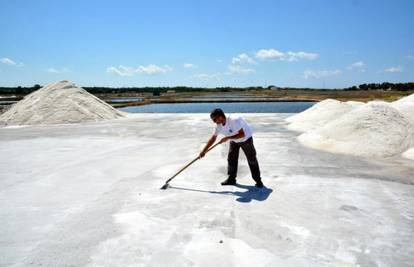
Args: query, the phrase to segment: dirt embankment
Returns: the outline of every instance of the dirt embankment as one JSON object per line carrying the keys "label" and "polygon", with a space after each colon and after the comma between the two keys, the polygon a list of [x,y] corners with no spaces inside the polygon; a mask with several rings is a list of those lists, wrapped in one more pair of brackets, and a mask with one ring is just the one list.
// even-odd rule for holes
{"label": "dirt embankment", "polygon": [[[414,93],[414,91],[394,91],[372,90],[367,91],[361,90],[354,91],[336,90],[311,90],[289,89],[279,89],[275,90],[251,90],[241,91],[219,92],[191,92],[163,93],[158,96],[154,96],[150,93],[119,93],[97,94],[96,96],[105,101],[114,107],[120,107],[142,105],[154,103],[188,103],[197,102],[201,103],[206,102],[267,102],[290,101],[321,101],[327,99],[334,99],[342,101],[357,101],[366,102],[374,100],[381,100],[390,102]],[[0,114],[10,107],[9,105],[0,105]],[[11,102],[16,102],[23,97],[19,96],[21,98]],[[134,101],[132,98],[136,98]],[[118,101],[120,99],[123,101]]]}
{"label": "dirt embankment", "polygon": [[[208,102],[268,102],[291,101],[321,101],[327,99],[334,99],[342,101],[357,101],[366,102],[374,100],[394,101],[400,98],[414,93],[414,91],[355,91],[333,90],[290,90],[256,90],[258,91],[251,90],[244,92],[237,91],[235,92],[200,92],[184,93],[162,94],[159,96],[146,96],[144,100],[132,102],[114,103],[108,102],[117,107],[148,104],[151,103],[169,103]],[[108,99],[115,96],[106,96],[100,95],[104,99]],[[116,97],[120,98],[125,97],[129,97],[132,95],[124,96],[118,94]]]}

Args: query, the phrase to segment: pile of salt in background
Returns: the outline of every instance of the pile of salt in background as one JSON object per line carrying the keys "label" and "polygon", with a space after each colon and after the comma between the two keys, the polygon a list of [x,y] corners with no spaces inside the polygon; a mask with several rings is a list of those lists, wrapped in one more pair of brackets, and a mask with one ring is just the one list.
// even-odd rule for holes
{"label": "pile of salt in background", "polygon": [[334,100],[325,100],[315,105],[317,108],[311,108],[303,112],[286,119],[290,124],[287,128],[303,132],[298,138],[301,143],[309,147],[335,153],[340,153],[361,156],[388,157],[401,154],[408,158],[413,158],[414,144],[414,95],[411,95],[394,102],[390,103],[379,101],[373,101],[365,104],[357,103],[342,102]]}
{"label": "pile of salt in background", "polygon": [[385,103],[377,102],[371,102],[347,113],[319,128],[302,134],[298,137],[299,141],[309,147],[320,149],[332,152],[364,156],[372,156],[387,157],[396,155],[402,153],[414,145],[414,126],[408,118],[407,118],[396,109]]}
{"label": "pile of salt in background", "polygon": [[353,101],[343,102],[336,100],[332,99],[328,99],[317,103],[310,108],[302,112],[292,116],[286,119],[287,122],[289,122],[288,128],[292,130],[302,132],[306,132],[318,128],[335,119],[359,106],[363,105],[365,103]]}
{"label": "pile of salt in background", "polygon": [[123,113],[113,108],[113,107],[69,81],[61,81],[49,84],[38,90],[26,96],[20,101],[15,104],[8,110],[0,116],[0,125],[6,126],[9,125],[28,125],[51,124],[65,124],[70,123],[93,122],[114,119],[124,117]]}

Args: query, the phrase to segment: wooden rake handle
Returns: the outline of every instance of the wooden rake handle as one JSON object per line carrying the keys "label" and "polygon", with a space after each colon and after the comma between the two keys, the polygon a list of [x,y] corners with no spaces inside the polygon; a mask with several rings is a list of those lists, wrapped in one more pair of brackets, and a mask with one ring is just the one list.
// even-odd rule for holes
{"label": "wooden rake handle", "polygon": [[[186,165],[170,178],[164,183],[167,184],[179,174],[191,165],[196,161],[201,158],[200,157],[199,155],[198,157],[194,159],[189,163]],[[207,150],[206,153],[213,149],[214,148],[218,145],[222,143],[218,142]]]}

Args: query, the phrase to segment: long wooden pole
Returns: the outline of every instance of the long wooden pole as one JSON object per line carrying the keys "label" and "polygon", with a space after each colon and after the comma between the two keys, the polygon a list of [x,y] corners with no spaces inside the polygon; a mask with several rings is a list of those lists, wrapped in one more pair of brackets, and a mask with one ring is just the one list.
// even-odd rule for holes
{"label": "long wooden pole", "polygon": [[[175,174],[165,182],[165,184],[160,188],[162,189],[166,189],[168,187],[168,183],[173,179],[179,174],[191,165],[201,157],[199,155],[198,157],[194,159],[189,163],[182,168]],[[213,149],[215,147],[221,143],[216,143],[216,144],[209,148],[206,153]]]}

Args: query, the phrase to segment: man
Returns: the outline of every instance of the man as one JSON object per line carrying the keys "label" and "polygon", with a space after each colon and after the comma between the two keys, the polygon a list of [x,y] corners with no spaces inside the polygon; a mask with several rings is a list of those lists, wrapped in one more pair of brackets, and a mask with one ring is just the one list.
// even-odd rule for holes
{"label": "man", "polygon": [[224,143],[230,140],[230,143],[228,157],[228,178],[220,184],[225,185],[236,185],[237,170],[239,151],[241,147],[246,156],[252,177],[256,183],[256,187],[262,188],[263,184],[261,180],[259,165],[256,156],[256,152],[254,147],[251,127],[241,118],[226,117],[223,111],[217,108],[211,112],[210,116],[213,122],[217,124],[215,131],[204,148],[200,153],[199,157],[204,157],[210,146],[213,145],[217,138],[218,134],[226,136],[220,140],[220,143]]}

